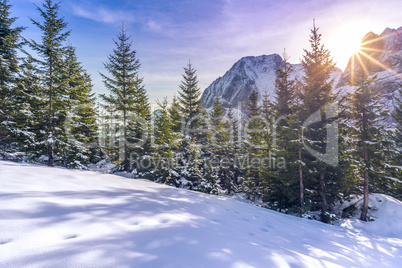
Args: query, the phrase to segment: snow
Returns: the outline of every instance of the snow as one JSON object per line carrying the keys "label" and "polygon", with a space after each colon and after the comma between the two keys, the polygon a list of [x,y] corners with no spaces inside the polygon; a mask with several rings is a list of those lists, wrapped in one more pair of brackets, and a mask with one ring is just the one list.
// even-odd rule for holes
{"label": "snow", "polygon": [[[373,235],[379,235],[385,237],[393,237],[402,238],[402,202],[392,197],[381,194],[371,194],[369,197],[369,217],[373,219],[375,224],[365,222],[361,222],[358,218],[359,214],[351,219],[347,219],[341,222],[341,226],[348,228],[357,232],[364,231]],[[362,198],[356,198],[344,203],[343,207],[349,206],[356,203],[361,205],[362,201]]]}
{"label": "snow", "polygon": [[341,226],[327,225],[319,222],[286,215],[232,199],[204,194],[153,183],[148,181],[123,178],[118,176],[87,171],[80,171],[0,161],[0,267],[234,267],[400,267],[402,262],[402,206],[401,202],[383,195],[374,195],[370,201],[379,209],[372,214],[376,221],[362,223],[352,219],[344,221]]}
{"label": "snow", "polygon": [[[204,91],[202,97],[203,101],[202,104],[204,108],[211,108],[216,97],[219,97],[225,107],[230,103],[232,107],[240,110],[244,109],[242,103],[248,99],[249,92],[256,90],[259,94],[259,104],[262,104],[262,96],[265,95],[265,91],[271,98],[275,97],[275,87],[276,71],[283,63],[282,57],[277,54],[270,54],[272,55],[251,56],[243,57],[233,65],[231,69],[226,72],[223,76],[218,78],[209,86]],[[304,74],[302,64],[291,64],[293,68],[293,71],[290,78],[293,79],[297,78],[301,80]],[[342,76],[342,71],[336,68],[331,74],[331,79],[334,79],[334,88]]]}

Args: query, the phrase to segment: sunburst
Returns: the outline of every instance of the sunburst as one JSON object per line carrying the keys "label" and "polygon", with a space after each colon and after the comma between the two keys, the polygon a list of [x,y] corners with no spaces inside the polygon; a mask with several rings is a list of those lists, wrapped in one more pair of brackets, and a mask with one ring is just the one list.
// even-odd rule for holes
{"label": "sunburst", "polygon": [[[387,71],[401,79],[402,79],[402,75],[398,73],[390,67],[374,58],[374,57],[369,54],[374,53],[383,53],[388,51],[381,48],[375,48],[370,46],[387,38],[392,37],[395,33],[390,34],[374,38],[366,41],[364,39],[361,43],[360,48],[357,52],[352,55],[350,63],[350,74],[351,72],[350,80],[353,85],[355,78],[356,71],[358,71],[356,67],[358,67],[363,71],[366,76],[369,76],[369,71],[365,63],[365,60],[369,62],[378,66],[385,71]],[[357,66],[356,63],[360,64]]]}

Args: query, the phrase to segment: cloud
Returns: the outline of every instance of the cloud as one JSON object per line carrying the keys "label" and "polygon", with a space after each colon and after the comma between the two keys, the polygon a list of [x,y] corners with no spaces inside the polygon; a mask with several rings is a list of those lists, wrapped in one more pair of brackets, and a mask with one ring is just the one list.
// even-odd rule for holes
{"label": "cloud", "polygon": [[153,20],[152,20],[148,22],[148,28],[153,31],[158,32],[160,32],[162,29],[162,25],[159,23]]}
{"label": "cloud", "polygon": [[91,8],[85,8],[78,6],[73,6],[73,13],[78,16],[89,19],[99,22],[108,23],[112,23],[124,21],[127,22],[131,22],[135,21],[135,19],[133,15],[125,11],[117,10],[111,10],[103,7]]}

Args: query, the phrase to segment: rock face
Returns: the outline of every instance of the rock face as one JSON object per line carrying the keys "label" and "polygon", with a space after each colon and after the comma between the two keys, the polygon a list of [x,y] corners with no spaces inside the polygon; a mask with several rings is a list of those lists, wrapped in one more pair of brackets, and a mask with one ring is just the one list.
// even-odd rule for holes
{"label": "rock face", "polygon": [[375,87],[382,95],[382,102],[388,110],[394,111],[395,97],[401,97],[397,95],[397,90],[402,84],[402,27],[395,29],[386,28],[380,35],[370,32],[362,39],[361,52],[358,53],[350,58],[349,62],[337,86],[337,90],[344,92],[349,92],[353,89],[349,86],[349,82],[352,78],[352,72],[354,77],[357,77],[359,72],[366,70],[371,78],[375,78]]}
{"label": "rock face", "polygon": [[[383,101],[387,109],[393,110],[394,101],[397,89],[402,82],[402,27],[398,29],[385,29],[380,35],[370,32],[362,39],[362,52],[359,54],[360,60],[356,56],[354,60],[350,59],[349,63],[344,72],[339,69],[335,69],[331,77],[334,81],[334,92],[350,92],[352,89],[349,84],[351,76],[352,65],[356,71],[362,61],[370,75],[377,78],[376,86],[383,95]],[[249,93],[253,90],[258,91],[261,97],[266,92],[274,99],[275,80],[277,68],[283,65],[283,59],[277,54],[268,55],[244,57],[234,64],[232,68],[224,74],[224,76],[217,79],[204,91],[202,97],[203,101],[202,103],[203,107],[208,108],[212,107],[215,98],[219,97],[225,107],[231,106],[245,112],[245,104],[248,100]],[[301,64],[293,64],[294,71],[292,77],[302,79],[303,73]]]}
{"label": "rock face", "polygon": [[[271,54],[273,55],[252,56],[244,57],[234,64],[232,68],[226,72],[224,76],[217,79],[203,92],[202,99],[203,99],[202,104],[204,108],[211,108],[216,97],[220,97],[224,107],[231,106],[240,110],[245,111],[245,103],[247,103],[250,92],[256,90],[259,94],[261,103],[261,98],[266,92],[269,96],[274,97],[276,70],[284,64],[284,62],[279,54]],[[303,75],[302,67],[301,64],[292,64],[294,71],[291,79],[296,78],[301,79]],[[342,74],[341,69],[336,69],[332,75],[335,81],[334,85],[336,85]]]}
{"label": "rock face", "polygon": [[277,54],[273,54],[271,55],[264,55],[256,57],[251,56],[243,58],[236,62],[233,66],[224,76],[217,79],[203,92],[202,99],[203,99],[202,106],[209,109],[213,104],[216,97],[220,97],[223,104],[225,108],[230,104],[234,107],[236,107],[238,103],[244,103],[247,99],[249,94],[252,90],[256,90],[261,94],[266,90],[273,93],[276,75],[276,70],[283,62],[281,57]]}

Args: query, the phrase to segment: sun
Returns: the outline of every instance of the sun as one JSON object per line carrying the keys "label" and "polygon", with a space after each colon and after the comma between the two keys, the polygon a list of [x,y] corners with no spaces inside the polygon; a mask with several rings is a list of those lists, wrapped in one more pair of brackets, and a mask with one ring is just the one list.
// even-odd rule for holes
{"label": "sun", "polygon": [[330,37],[328,43],[328,48],[333,56],[338,68],[344,70],[346,67],[350,58],[356,53],[360,51],[361,45],[361,41],[365,34],[364,29],[365,27],[359,23],[349,23],[335,28]]}
{"label": "sun", "polygon": [[335,61],[338,67],[345,70],[349,62],[350,65],[350,81],[352,85],[358,72],[363,72],[366,76],[370,76],[370,68],[373,66],[380,67],[382,70],[387,71],[396,76],[402,78],[400,74],[398,73],[375,56],[375,54],[388,52],[381,46],[378,46],[378,42],[382,40],[390,37],[397,32],[386,35],[379,36],[373,33],[367,34],[367,26],[354,23],[356,24],[349,24],[338,28],[333,34],[328,46]]}

